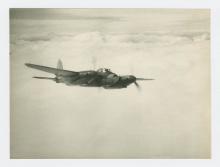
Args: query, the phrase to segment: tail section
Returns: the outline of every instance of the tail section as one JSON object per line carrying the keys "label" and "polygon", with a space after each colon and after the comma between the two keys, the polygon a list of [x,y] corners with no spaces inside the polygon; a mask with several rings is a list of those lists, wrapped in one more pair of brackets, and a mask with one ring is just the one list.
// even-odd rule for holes
{"label": "tail section", "polygon": [[57,63],[57,69],[59,69],[63,70],[63,64],[61,60],[59,59]]}

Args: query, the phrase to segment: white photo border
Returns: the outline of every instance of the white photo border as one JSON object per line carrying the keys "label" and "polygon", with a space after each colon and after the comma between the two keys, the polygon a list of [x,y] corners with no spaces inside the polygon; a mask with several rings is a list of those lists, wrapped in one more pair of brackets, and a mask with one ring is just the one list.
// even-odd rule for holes
{"label": "white photo border", "polygon": [[[1,79],[0,84],[1,91],[0,129],[1,134],[0,141],[0,165],[6,167],[36,167],[43,166],[47,167],[54,166],[52,167],[81,166],[83,167],[88,166],[100,167],[107,166],[124,166],[128,167],[135,166],[140,166],[157,167],[161,166],[166,167],[174,167],[178,166],[188,167],[192,166],[193,167],[199,166],[200,167],[211,167],[220,166],[220,143],[219,145],[220,137],[220,103],[218,102],[220,98],[220,55],[220,2],[213,0],[192,0],[188,1],[182,0],[148,0],[150,1],[142,0],[125,0],[127,1],[119,0],[81,0],[77,1],[59,0],[24,0],[20,1],[16,0],[2,0],[0,8],[0,26],[1,24],[0,33],[0,65]],[[10,85],[9,78],[10,74],[9,67],[9,8],[204,8],[211,9],[211,57],[212,97],[211,95],[212,103],[212,152],[211,159],[166,159],[162,160],[156,159],[130,159],[126,160],[120,159],[109,159],[105,160],[93,159],[88,160],[84,159],[79,160],[75,159],[55,159],[41,160],[35,159],[31,160],[21,159],[18,160],[14,159],[10,159],[9,144],[10,146],[10,126],[9,128],[10,116],[9,106],[10,100],[10,94],[9,89]]]}

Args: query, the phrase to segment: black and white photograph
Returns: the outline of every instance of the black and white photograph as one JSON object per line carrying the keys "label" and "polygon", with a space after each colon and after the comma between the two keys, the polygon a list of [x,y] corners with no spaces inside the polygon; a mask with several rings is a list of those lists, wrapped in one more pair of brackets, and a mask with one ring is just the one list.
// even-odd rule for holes
{"label": "black and white photograph", "polygon": [[211,159],[211,74],[210,9],[152,8],[9,8],[9,23],[10,53],[9,57],[10,73],[10,159],[16,159]]}

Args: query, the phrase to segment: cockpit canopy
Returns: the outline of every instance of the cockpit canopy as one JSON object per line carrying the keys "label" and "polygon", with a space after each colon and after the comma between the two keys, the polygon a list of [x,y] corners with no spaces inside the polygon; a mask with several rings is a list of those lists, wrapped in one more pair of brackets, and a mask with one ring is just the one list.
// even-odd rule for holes
{"label": "cockpit canopy", "polygon": [[96,71],[98,72],[111,72],[111,70],[109,69],[103,68],[101,68]]}

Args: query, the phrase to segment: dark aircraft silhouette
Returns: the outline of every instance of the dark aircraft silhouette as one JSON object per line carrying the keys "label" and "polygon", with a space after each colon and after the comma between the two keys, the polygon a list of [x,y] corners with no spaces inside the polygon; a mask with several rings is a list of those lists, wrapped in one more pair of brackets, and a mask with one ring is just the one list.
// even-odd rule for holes
{"label": "dark aircraft silhouette", "polygon": [[48,67],[44,66],[27,63],[25,63],[26,66],[35,69],[54,74],[56,78],[42,77],[35,76],[32,78],[42,79],[46,79],[55,81],[57,83],[63,83],[69,86],[73,85],[74,86],[79,85],[77,86],[90,87],[102,87],[106,89],[116,89],[125,88],[129,85],[133,83],[135,84],[138,89],[140,89],[140,87],[137,81],[153,80],[154,79],[137,78],[133,75],[119,76],[116,74],[110,71],[110,69],[102,68],[96,70],[82,71],[78,72],[66,70],[63,69],[63,65],[60,59],[57,64],[57,68]]}

